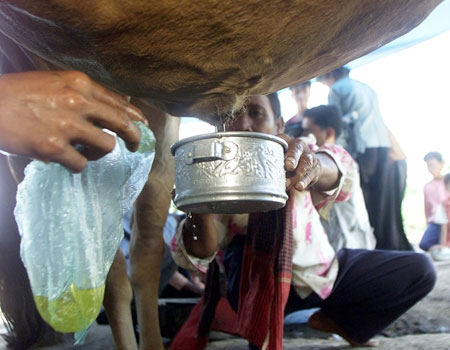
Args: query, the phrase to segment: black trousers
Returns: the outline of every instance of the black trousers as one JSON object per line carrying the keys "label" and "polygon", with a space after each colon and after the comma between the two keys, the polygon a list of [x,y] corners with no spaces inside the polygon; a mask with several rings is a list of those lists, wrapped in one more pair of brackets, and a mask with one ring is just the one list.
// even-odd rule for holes
{"label": "black trousers", "polygon": [[330,318],[352,339],[362,344],[366,342],[395,320],[431,291],[435,283],[436,275],[434,267],[431,261],[426,255],[419,253],[398,251],[342,249],[338,252],[339,270],[338,276],[330,296],[324,300],[314,293],[305,299],[301,299],[292,287],[285,314],[303,309],[318,307]]}
{"label": "black trousers", "polygon": [[389,157],[389,152],[390,148],[382,147],[377,148],[367,148],[364,153],[357,156],[356,160],[359,166],[360,176],[360,181],[371,226],[374,228],[374,232],[377,242],[376,249],[400,250],[413,250],[404,231],[401,213],[401,207],[406,184],[406,162],[402,161],[392,162]]}

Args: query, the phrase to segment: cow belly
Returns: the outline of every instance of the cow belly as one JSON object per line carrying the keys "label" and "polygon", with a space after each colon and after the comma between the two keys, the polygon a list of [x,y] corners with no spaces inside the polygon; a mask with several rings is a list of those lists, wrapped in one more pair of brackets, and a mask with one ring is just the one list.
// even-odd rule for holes
{"label": "cow belly", "polygon": [[442,0],[378,0],[349,0],[344,2],[332,0],[261,1],[234,2],[215,0],[196,2],[172,0],[158,1],[140,1],[124,0],[116,2],[80,0],[75,2],[67,0],[7,0],[0,3],[0,30],[28,50],[61,67],[83,71],[104,85],[129,95],[146,98],[159,108],[173,115],[191,115],[214,121],[241,107],[246,96],[271,92],[326,72],[377,48],[417,26]]}

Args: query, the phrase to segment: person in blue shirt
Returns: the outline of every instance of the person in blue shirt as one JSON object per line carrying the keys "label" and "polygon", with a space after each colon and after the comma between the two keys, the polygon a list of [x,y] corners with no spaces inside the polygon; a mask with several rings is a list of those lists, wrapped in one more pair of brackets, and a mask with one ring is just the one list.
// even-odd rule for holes
{"label": "person in blue shirt", "polygon": [[398,171],[396,162],[390,156],[392,144],[390,134],[383,121],[376,92],[368,85],[350,78],[350,69],[343,66],[316,78],[318,81],[330,87],[328,99],[329,104],[336,106],[343,117],[345,128],[344,137],[336,141],[346,148],[346,149],[358,163],[360,170],[360,181],[371,225],[374,229],[378,249],[403,250],[411,250],[412,248],[404,232],[401,214],[401,204],[403,197],[406,174],[406,166]]}

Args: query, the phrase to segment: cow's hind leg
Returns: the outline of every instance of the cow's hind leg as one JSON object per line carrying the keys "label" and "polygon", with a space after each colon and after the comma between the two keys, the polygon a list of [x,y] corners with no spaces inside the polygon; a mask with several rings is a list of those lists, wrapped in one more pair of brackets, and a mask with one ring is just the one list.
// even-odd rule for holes
{"label": "cow's hind leg", "polygon": [[119,247],[115,256],[114,260],[107,277],[106,284],[104,302],[105,309],[113,334],[116,349],[121,350],[137,350],[137,345],[134,330],[131,312],[131,303],[133,294],[130,282],[127,275],[125,257]]}
{"label": "cow's hind leg", "polygon": [[156,156],[147,182],[135,205],[133,231],[131,239],[130,259],[131,263],[131,279],[135,296],[140,334],[139,349],[159,350],[163,348],[161,340],[158,316],[158,305],[157,305],[161,263],[164,252],[164,245],[162,234],[169,207],[174,178],[174,161],[169,149],[171,144],[178,139],[179,119],[167,116],[155,111],[147,110],[145,106],[138,105],[149,119],[150,127],[153,131],[157,139]]}

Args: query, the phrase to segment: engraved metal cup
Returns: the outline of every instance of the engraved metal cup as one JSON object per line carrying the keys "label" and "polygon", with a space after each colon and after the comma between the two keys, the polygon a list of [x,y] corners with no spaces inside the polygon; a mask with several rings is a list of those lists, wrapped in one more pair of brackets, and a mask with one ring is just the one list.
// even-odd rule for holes
{"label": "engraved metal cup", "polygon": [[178,209],[186,212],[199,213],[242,213],[261,212],[278,209],[284,206],[288,197],[285,188],[286,180],[284,166],[284,154],[287,149],[287,143],[281,138],[267,134],[252,132],[220,132],[201,135],[180,140],[171,147],[171,151],[175,158],[175,177],[176,193],[174,201]]}

